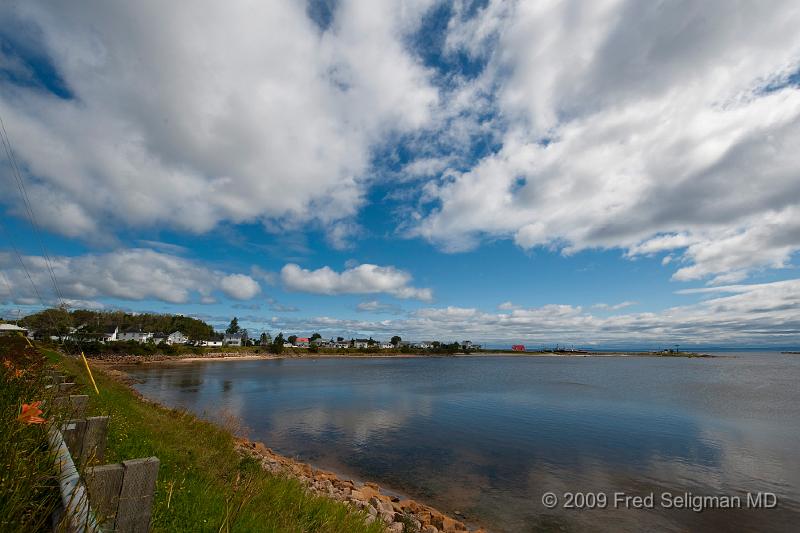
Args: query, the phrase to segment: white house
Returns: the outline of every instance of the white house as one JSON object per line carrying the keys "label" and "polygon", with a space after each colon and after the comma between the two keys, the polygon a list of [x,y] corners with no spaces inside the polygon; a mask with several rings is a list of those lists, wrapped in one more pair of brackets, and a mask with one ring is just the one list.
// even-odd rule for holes
{"label": "white house", "polygon": [[166,343],[170,345],[175,344],[186,344],[190,340],[179,331],[176,331],[167,336]]}
{"label": "white house", "polygon": [[27,335],[27,329],[13,324],[2,323],[4,324],[0,324],[0,336],[15,335],[21,334],[22,335]]}
{"label": "white house", "polygon": [[234,334],[225,334],[222,341],[223,345],[228,346],[243,346],[246,340],[246,338],[240,333],[236,333]]}
{"label": "white house", "polygon": [[113,327],[110,327],[105,330],[102,336],[102,342],[114,342],[119,340],[119,329],[118,325]]}
{"label": "white house", "polygon": [[367,339],[356,339],[352,341],[353,347],[353,348],[358,349],[368,348],[370,345],[370,341]]}
{"label": "white house", "polygon": [[431,341],[421,341],[413,344],[411,345],[415,348],[424,349],[430,349],[434,347],[433,342]]}
{"label": "white house", "polygon": [[133,341],[141,343],[147,342],[153,339],[154,333],[150,332],[144,332],[138,329],[132,328],[124,332],[118,333],[118,340],[123,341]]}
{"label": "white house", "polygon": [[224,343],[220,340],[203,340],[205,341],[201,341],[200,345],[206,347],[221,347]]}
{"label": "white house", "polygon": [[383,349],[393,349],[396,347],[390,342],[383,342],[380,344],[380,348]]}

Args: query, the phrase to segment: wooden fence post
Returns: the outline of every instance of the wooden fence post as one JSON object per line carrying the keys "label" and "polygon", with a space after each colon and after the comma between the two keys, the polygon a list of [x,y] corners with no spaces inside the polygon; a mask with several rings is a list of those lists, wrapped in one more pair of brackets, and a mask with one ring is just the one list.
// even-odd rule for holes
{"label": "wooden fence post", "polygon": [[86,468],[84,479],[88,489],[91,507],[102,529],[112,531],[115,522],[124,475],[124,466],[118,463]]}
{"label": "wooden fence post", "polygon": [[119,498],[119,504],[115,524],[115,531],[122,533],[145,533],[149,532],[155,488],[159,465],[159,459],[155,457],[146,458],[123,461],[124,475]]}
{"label": "wooden fence post", "polygon": [[79,454],[79,463],[85,465],[89,461],[100,463],[104,462],[107,439],[107,435],[109,416],[98,416],[96,417],[88,417],[85,421],[86,425]]}

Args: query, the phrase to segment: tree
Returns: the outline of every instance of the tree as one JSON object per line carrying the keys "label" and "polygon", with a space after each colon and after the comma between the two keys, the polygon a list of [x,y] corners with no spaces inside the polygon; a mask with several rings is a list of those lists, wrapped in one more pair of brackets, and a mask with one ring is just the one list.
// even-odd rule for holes
{"label": "tree", "polygon": [[288,342],[292,344],[293,345],[295,345],[297,338],[297,336],[295,335],[289,335],[291,336],[287,337]]}
{"label": "tree", "polygon": [[344,338],[340,336],[337,337],[337,342],[342,343],[340,342],[344,342]]}
{"label": "tree", "polygon": [[391,344],[392,344],[396,347],[399,345],[402,340],[400,336],[399,336],[396,335],[391,338]]}
{"label": "tree", "polygon": [[281,331],[274,339],[270,347],[270,352],[274,354],[278,354],[282,353],[284,348],[283,346],[284,342],[284,337]]}
{"label": "tree", "polygon": [[321,338],[321,334],[315,332],[315,333],[312,334],[310,338],[310,342],[312,342],[317,339],[319,339]]}
{"label": "tree", "polygon": [[234,317],[231,321],[229,326],[226,330],[226,333],[232,335],[238,333],[240,330],[237,317]]}
{"label": "tree", "polygon": [[265,332],[262,332],[260,336],[259,343],[262,346],[266,346],[270,344],[271,344],[271,338],[269,334]]}

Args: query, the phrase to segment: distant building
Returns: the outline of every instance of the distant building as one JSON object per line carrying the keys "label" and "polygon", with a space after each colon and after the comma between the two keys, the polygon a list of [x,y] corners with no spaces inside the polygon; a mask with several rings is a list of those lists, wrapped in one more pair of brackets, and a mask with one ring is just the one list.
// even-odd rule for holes
{"label": "distant building", "polygon": [[101,340],[104,342],[114,342],[119,340],[119,327],[114,325],[113,327],[109,327],[105,329],[102,335]]}
{"label": "distant building", "polygon": [[424,349],[430,349],[434,347],[433,341],[422,341],[411,344],[413,348]]}
{"label": "distant building", "polygon": [[383,342],[380,344],[380,348],[383,349],[394,349],[395,347],[395,345],[390,342]]}
{"label": "distant building", "polygon": [[523,352],[527,350],[526,349],[524,345],[518,344],[516,345],[512,345],[512,350],[515,351],[519,351]]}
{"label": "distant building", "polygon": [[220,347],[223,345],[223,341],[219,340],[205,340],[200,342],[200,345],[206,347]]}
{"label": "distant building", "polygon": [[352,344],[353,348],[358,349],[364,349],[369,347],[370,345],[370,340],[368,339],[353,339]]}
{"label": "distant building", "polygon": [[141,329],[135,328],[131,328],[118,334],[118,340],[123,341],[132,341],[136,342],[143,343],[150,341],[153,337],[155,333],[141,331]]}
{"label": "distant building", "polygon": [[309,338],[301,337],[303,338],[299,337],[295,339],[295,347],[303,348],[307,348],[310,346],[310,342]]}
{"label": "distant building", "polygon": [[0,336],[20,335],[27,335],[27,329],[13,324],[2,323],[4,324],[0,324]]}
{"label": "distant building", "polygon": [[243,346],[246,342],[246,337],[240,333],[236,333],[234,334],[225,334],[223,338],[222,344],[225,346]]}
{"label": "distant building", "polygon": [[186,344],[189,339],[179,331],[175,331],[168,336],[166,340],[167,344]]}

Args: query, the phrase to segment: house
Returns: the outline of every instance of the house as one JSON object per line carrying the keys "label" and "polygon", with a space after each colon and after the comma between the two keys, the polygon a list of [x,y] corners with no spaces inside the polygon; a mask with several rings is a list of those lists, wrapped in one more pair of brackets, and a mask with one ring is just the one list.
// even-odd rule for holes
{"label": "house", "polygon": [[27,335],[27,329],[16,325],[4,323],[0,325],[0,336],[21,335]]}
{"label": "house", "polygon": [[155,344],[167,343],[168,336],[165,333],[159,332],[153,334],[151,341]]}
{"label": "house", "polygon": [[310,346],[310,342],[309,338],[302,338],[298,337],[295,341],[295,347],[303,348],[307,348]]}
{"label": "house", "polygon": [[369,347],[369,345],[375,342],[368,339],[354,339],[353,341],[352,339],[352,344],[353,348],[358,349],[364,349]]}
{"label": "house", "polygon": [[293,348],[295,347],[292,343],[288,342],[284,342],[283,347],[286,348]]}
{"label": "house", "polygon": [[118,334],[118,340],[123,341],[133,341],[143,343],[150,341],[154,335],[152,332],[144,332],[137,328],[131,328]]}
{"label": "house", "polygon": [[226,333],[223,338],[222,344],[226,346],[243,346],[246,342],[246,338],[242,333],[228,334]]}
{"label": "house", "polygon": [[512,345],[512,350],[515,351],[519,351],[523,352],[527,350],[526,349],[524,345],[518,344],[516,345]]}
{"label": "house", "polygon": [[101,342],[114,342],[119,340],[119,326],[115,326],[111,327],[107,327],[104,331],[101,338]]}
{"label": "house", "polygon": [[219,340],[205,340],[200,342],[200,345],[206,347],[220,347],[223,345],[223,341]]}
{"label": "house", "polygon": [[412,347],[420,349],[430,349],[434,347],[433,341],[421,341],[413,344],[412,343]]}
{"label": "house", "polygon": [[469,350],[479,350],[481,349],[481,345],[472,343],[472,341],[466,340],[461,343],[461,349],[466,351]]}
{"label": "house", "polygon": [[171,345],[176,344],[186,344],[190,340],[179,331],[175,331],[168,336],[166,340],[167,344]]}
{"label": "house", "polygon": [[390,342],[384,342],[380,343],[380,348],[383,349],[394,349],[395,347],[395,345]]}

